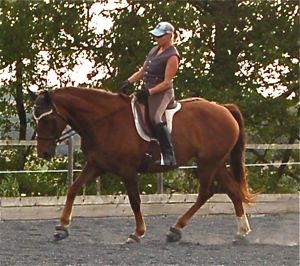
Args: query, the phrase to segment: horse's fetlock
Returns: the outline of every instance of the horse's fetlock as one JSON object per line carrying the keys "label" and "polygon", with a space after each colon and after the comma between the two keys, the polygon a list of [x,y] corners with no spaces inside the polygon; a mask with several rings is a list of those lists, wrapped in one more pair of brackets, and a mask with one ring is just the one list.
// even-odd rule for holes
{"label": "horse's fetlock", "polygon": [[179,230],[185,227],[187,222],[182,220],[183,219],[179,219],[176,224],[174,228],[178,229]]}
{"label": "horse's fetlock", "polygon": [[60,225],[66,228],[70,225],[70,219],[62,218],[60,220]]}
{"label": "horse's fetlock", "polygon": [[143,237],[145,234],[146,230],[144,229],[139,229],[137,230],[136,231],[136,235],[141,236],[139,237]]}

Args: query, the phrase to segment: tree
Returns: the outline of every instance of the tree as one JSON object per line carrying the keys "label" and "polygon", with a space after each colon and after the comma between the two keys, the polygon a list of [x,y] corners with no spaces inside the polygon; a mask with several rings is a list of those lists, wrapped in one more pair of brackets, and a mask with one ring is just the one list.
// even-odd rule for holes
{"label": "tree", "polygon": [[[6,98],[2,98],[2,111],[6,115],[11,116],[16,115],[19,122],[16,126],[18,131],[18,139],[21,140],[28,138],[28,113],[31,113],[31,109],[32,105],[26,92],[29,87],[35,85],[39,90],[48,87],[46,76],[50,70],[56,71],[61,82],[68,80],[64,72],[73,67],[76,63],[77,58],[84,52],[89,53],[89,44],[96,34],[87,27],[90,20],[89,13],[89,9],[93,2],[55,1],[1,1],[0,6],[0,29],[1,33],[0,46],[0,69],[5,72],[6,78],[2,80],[4,87]],[[16,169],[23,169],[28,153],[23,150],[19,150],[21,153],[20,160],[16,165]],[[2,120],[1,129],[4,130],[1,135],[5,134],[12,130],[8,123],[7,119]],[[9,105],[12,101],[15,105],[16,109],[11,109],[3,110],[6,108],[3,104]]]}
{"label": "tree", "polygon": [[[1,83],[0,120],[0,138],[10,138],[9,132],[16,131],[18,140],[32,139],[34,135],[28,129],[32,119],[32,104],[27,93],[27,88],[34,87],[38,90],[49,88],[47,76],[50,71],[55,72],[60,83],[65,84],[69,83],[68,71],[72,69],[80,57],[88,56],[91,51],[89,47],[96,39],[96,35],[92,29],[88,27],[92,17],[89,11],[94,1],[82,2],[49,0],[45,1],[14,1],[2,0],[0,4],[0,73],[2,73]],[[32,148],[17,147],[2,150],[1,157],[1,170],[22,170],[30,161]],[[26,193],[33,187],[28,178],[19,178],[20,191]]]}

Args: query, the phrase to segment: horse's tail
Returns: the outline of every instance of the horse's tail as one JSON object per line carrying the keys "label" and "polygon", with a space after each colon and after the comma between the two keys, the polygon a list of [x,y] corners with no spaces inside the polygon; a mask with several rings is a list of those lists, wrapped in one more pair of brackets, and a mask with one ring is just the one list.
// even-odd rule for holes
{"label": "horse's tail", "polygon": [[237,106],[233,104],[225,104],[224,106],[229,110],[237,122],[239,126],[239,136],[237,141],[230,154],[230,167],[234,178],[240,186],[240,189],[244,203],[251,203],[255,201],[255,196],[249,192],[248,185],[247,173],[247,169],[245,165],[246,138],[243,115]]}

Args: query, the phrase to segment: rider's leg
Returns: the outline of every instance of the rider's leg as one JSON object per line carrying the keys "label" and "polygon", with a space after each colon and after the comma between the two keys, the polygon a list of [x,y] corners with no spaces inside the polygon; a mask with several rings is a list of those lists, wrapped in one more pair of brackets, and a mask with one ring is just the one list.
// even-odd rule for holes
{"label": "rider's leg", "polygon": [[[154,125],[155,134],[159,141],[164,161],[163,165],[176,165],[176,161],[175,159],[173,147],[170,134],[165,123],[164,124],[162,118],[166,109],[169,104],[174,98],[174,92],[173,88],[163,92],[155,95],[151,95],[148,99],[149,113],[150,122]],[[161,164],[160,160],[156,163]]]}
{"label": "rider's leg", "polygon": [[[173,147],[170,134],[167,127],[165,123],[160,123],[156,125],[155,126],[155,130],[156,136],[159,141],[161,149],[163,156],[163,161],[164,159],[163,165],[174,166],[177,164],[176,161]],[[161,162],[159,161],[155,163],[161,164]]]}

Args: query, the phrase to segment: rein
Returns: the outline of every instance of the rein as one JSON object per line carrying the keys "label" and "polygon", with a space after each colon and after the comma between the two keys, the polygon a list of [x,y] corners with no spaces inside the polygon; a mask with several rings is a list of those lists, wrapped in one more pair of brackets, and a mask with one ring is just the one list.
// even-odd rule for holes
{"label": "rein", "polygon": [[[76,132],[72,129],[70,129],[66,131],[62,133],[63,134],[59,137],[51,136],[47,137],[49,136],[42,136],[36,135],[36,139],[47,140],[56,140],[56,143],[60,143],[68,139],[76,134]],[[72,134],[69,134],[70,133]]]}
{"label": "rein", "polygon": [[[60,138],[55,142],[60,143],[66,140],[75,135],[76,135],[76,133],[72,128],[64,132],[63,133],[60,137]],[[69,134],[70,133],[72,134]]]}

